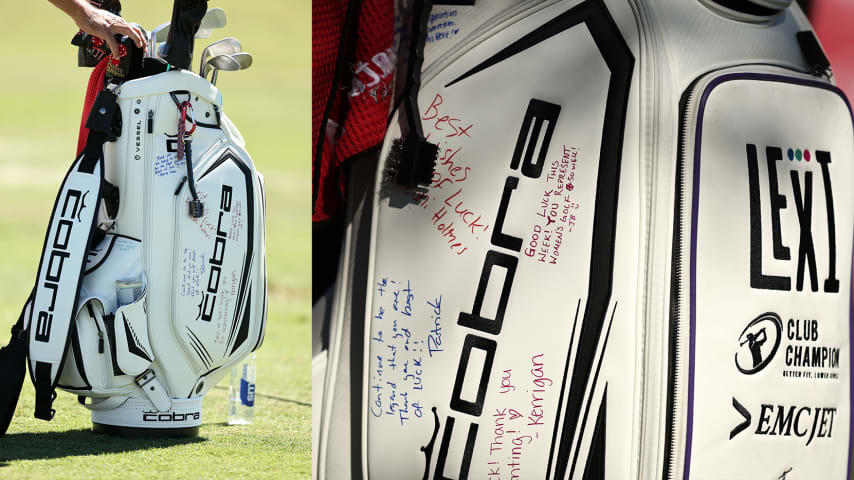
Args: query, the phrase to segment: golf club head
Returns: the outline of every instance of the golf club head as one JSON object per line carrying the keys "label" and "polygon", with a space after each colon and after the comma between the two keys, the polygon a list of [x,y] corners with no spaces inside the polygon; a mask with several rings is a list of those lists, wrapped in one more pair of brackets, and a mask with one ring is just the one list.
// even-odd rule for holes
{"label": "golf club head", "polygon": [[253,63],[253,57],[250,53],[244,52],[239,52],[229,55],[236,60],[237,60],[240,65],[240,70],[245,70],[251,67]]}
{"label": "golf club head", "polygon": [[[213,29],[222,28],[226,25],[227,21],[225,11],[221,8],[210,8],[201,21],[199,29],[193,38],[198,39],[202,39],[210,37]],[[152,46],[149,49],[149,56],[154,57],[161,57],[161,53],[156,44],[164,42],[168,39],[171,23],[167,22],[161,24],[152,31],[149,36],[149,42]]]}
{"label": "golf club head", "polygon": [[214,70],[211,81],[212,84],[216,85],[217,75],[220,70],[231,71],[237,71],[241,69],[240,62],[229,55],[224,54],[212,57],[208,60],[207,65],[210,65]]}
{"label": "golf club head", "polygon": [[159,43],[159,42],[163,42],[167,40],[171,24],[168,21],[159,25],[152,32],[155,36],[155,41]]}
{"label": "golf club head", "polygon": [[213,30],[216,29],[225,27],[227,23],[227,19],[225,11],[222,8],[216,7],[208,10],[202,20],[198,31],[195,36],[196,39],[202,39],[209,38]]}
{"label": "golf club head", "polygon": [[166,22],[159,25],[150,32],[149,33],[149,42],[147,56],[156,58],[159,57],[159,52],[156,44],[166,41],[169,31],[170,23]]}
{"label": "golf club head", "polygon": [[212,67],[218,70],[231,71],[237,71],[241,69],[241,65],[238,60],[237,60],[230,55],[222,54],[210,58],[207,63]]}
{"label": "golf club head", "polygon": [[212,57],[220,55],[229,55],[241,52],[242,51],[242,47],[239,41],[231,36],[208,45],[204,50],[201,59],[199,74],[202,77],[206,77],[208,60]]}

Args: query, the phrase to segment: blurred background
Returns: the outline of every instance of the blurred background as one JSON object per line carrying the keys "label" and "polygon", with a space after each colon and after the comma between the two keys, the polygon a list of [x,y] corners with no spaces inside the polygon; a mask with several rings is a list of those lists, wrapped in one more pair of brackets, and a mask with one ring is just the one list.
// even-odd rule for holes
{"label": "blurred background", "polygon": [[837,85],[844,91],[850,100],[854,94],[854,30],[851,25],[854,20],[854,0],[798,0],[802,7],[807,14],[830,61]]}
{"label": "blurred background", "polygon": [[[210,39],[196,41],[194,68],[205,45],[228,36],[237,37],[255,60],[249,71],[220,73],[218,84],[223,96],[223,108],[246,139],[247,149],[266,179],[269,313],[265,343],[259,351],[255,421],[248,427],[226,425],[228,377],[205,398],[200,438],[192,440],[124,440],[90,434],[89,411],[78,405],[74,396],[60,390],[56,404],[57,416],[51,423],[33,419],[33,385],[26,379],[18,410],[6,437],[0,437],[0,478],[230,478],[310,478],[310,217],[310,0],[211,0],[208,6],[225,8],[228,26],[214,32]],[[77,29],[72,20],[45,0],[3,2],[4,32],[0,33],[0,55],[7,60],[0,76],[0,344],[4,345],[34,282],[44,234],[57,190],[74,157],[85,89],[91,70],[77,67],[77,49],[69,44]],[[122,0],[124,18],[149,30],[171,18],[172,1]]]}

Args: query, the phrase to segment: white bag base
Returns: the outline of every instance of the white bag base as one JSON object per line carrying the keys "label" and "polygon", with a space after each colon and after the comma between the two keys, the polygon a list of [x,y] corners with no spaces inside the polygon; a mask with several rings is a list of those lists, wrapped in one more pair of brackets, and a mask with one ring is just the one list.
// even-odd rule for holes
{"label": "white bag base", "polygon": [[114,409],[106,410],[92,410],[92,419],[95,432],[123,436],[196,436],[201,425],[202,396],[186,399],[172,399],[172,409],[160,413],[147,398],[130,398]]}

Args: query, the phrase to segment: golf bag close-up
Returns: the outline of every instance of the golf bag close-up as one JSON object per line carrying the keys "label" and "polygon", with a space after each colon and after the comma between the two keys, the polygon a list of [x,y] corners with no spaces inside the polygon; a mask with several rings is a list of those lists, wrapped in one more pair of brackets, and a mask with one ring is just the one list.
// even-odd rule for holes
{"label": "golf bag close-up", "polygon": [[[185,69],[168,69],[162,59],[144,59],[139,48],[123,59],[140,67],[121,81],[109,81],[92,104],[86,143],[65,178],[56,199],[47,232],[34,290],[13,330],[13,339],[0,358],[10,370],[17,370],[22,349],[28,356],[30,375],[36,390],[35,416],[49,421],[55,415],[52,405],[57,387],[79,396],[80,403],[90,410],[95,430],[124,435],[196,435],[202,422],[202,397],[241,360],[262,345],[266,317],[265,214],[264,181],[245,148],[244,138],[222,110],[222,94],[207,80]],[[21,382],[3,390],[2,433],[7,430]],[[172,52],[179,52],[188,67],[193,46],[178,48],[174,40]],[[192,42],[193,30],[183,41]]]}
{"label": "golf bag close-up", "polygon": [[[315,308],[314,383],[315,474],[318,479],[464,479],[468,478],[579,479],[727,479],[847,478],[850,468],[852,425],[852,249],[854,245],[854,126],[849,100],[834,84],[831,67],[804,13],[792,0],[477,0],[462,2],[396,2],[394,51],[397,62],[392,116],[381,146],[350,163],[342,250],[335,286]],[[401,179],[401,172],[430,172],[414,184]]]}

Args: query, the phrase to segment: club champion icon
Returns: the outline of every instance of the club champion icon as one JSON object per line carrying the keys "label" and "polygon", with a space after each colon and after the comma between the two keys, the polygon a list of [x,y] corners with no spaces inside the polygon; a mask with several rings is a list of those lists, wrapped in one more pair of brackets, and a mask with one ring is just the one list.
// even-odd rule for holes
{"label": "club champion icon", "polygon": [[773,358],[779,347],[782,336],[782,320],[776,313],[768,312],[760,315],[754,319],[744,328],[739,337],[735,358],[735,365],[740,372],[747,375],[755,374],[765,368]]}

